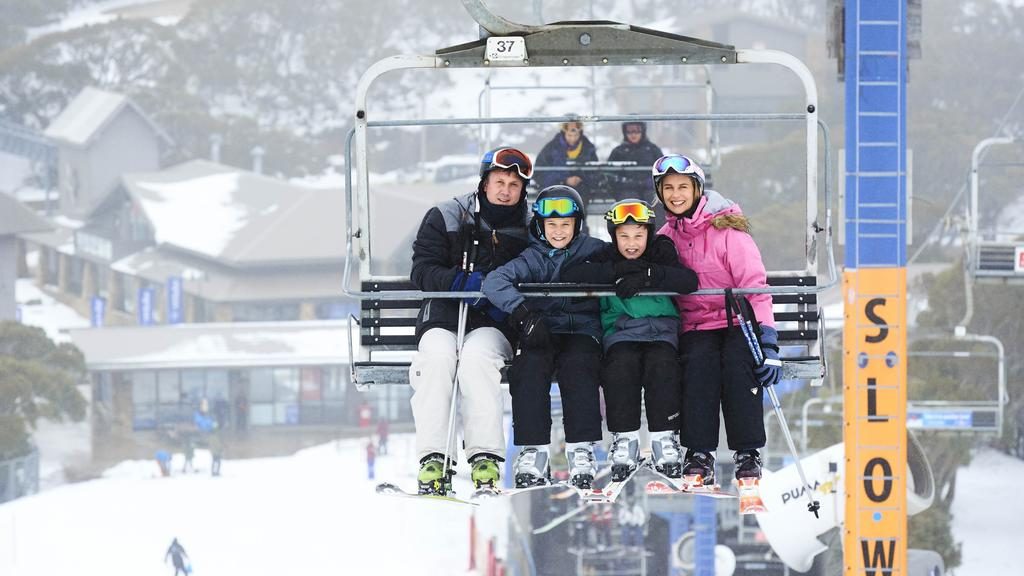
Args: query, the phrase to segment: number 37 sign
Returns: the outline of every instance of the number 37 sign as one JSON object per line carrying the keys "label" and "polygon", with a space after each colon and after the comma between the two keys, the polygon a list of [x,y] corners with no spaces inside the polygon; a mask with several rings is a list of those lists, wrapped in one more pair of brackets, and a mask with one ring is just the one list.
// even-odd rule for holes
{"label": "number 37 sign", "polygon": [[485,58],[492,64],[506,64],[511,65],[515,64],[524,65],[528,59],[524,37],[510,36],[508,37],[491,37],[487,38],[485,53]]}

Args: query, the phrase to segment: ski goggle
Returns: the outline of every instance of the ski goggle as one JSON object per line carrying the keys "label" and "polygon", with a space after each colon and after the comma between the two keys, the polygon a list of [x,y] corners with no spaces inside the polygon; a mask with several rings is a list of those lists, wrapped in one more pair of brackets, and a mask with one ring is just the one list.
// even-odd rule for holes
{"label": "ski goggle", "polygon": [[514,168],[522,179],[527,180],[532,179],[533,169],[533,165],[529,158],[525,153],[513,148],[501,148],[494,151],[487,152],[482,159],[482,164],[485,164],[487,170],[497,168],[508,170]]}
{"label": "ski goggle", "polygon": [[534,203],[533,209],[534,213],[543,218],[554,217],[568,217],[577,216],[581,211],[578,205],[572,198],[564,197],[550,197],[543,198]]}
{"label": "ski goggle", "polygon": [[679,174],[689,175],[702,174],[702,170],[693,162],[687,157],[680,155],[668,155],[660,158],[652,165],[652,176],[659,177],[666,175],[671,170]]}
{"label": "ski goggle", "polygon": [[618,225],[626,223],[628,219],[632,219],[635,223],[644,224],[652,221],[655,216],[654,212],[646,203],[639,202],[623,202],[615,205],[605,214],[605,218],[613,224]]}

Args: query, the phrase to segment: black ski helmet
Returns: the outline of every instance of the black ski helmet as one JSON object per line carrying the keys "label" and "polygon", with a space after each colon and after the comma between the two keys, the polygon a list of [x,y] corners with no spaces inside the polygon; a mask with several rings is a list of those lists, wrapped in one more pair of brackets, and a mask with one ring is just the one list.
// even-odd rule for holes
{"label": "black ski helmet", "polygon": [[642,121],[634,120],[621,122],[621,128],[623,139],[626,139],[627,135],[627,129],[631,126],[635,126],[639,128],[641,132],[641,139],[646,138],[646,122]]}
{"label": "black ski helmet", "polygon": [[[618,246],[615,232],[618,226],[627,223],[639,224],[644,226],[648,229],[647,247],[653,242],[656,231],[656,221],[654,209],[649,203],[643,200],[634,198],[627,198],[613,204],[605,216],[608,232],[614,245]],[[647,222],[639,222],[631,216],[624,221],[617,224],[613,222],[613,215],[617,207],[624,204],[641,204],[647,209],[649,216]]]}
{"label": "black ski helmet", "polygon": [[[580,235],[585,217],[585,206],[579,193],[572,187],[565,185],[552,185],[541,190],[533,204],[533,216],[530,223],[530,231],[538,239],[545,240],[543,220],[550,217],[575,217],[574,239]],[[570,214],[559,213],[557,216],[552,214],[542,215],[541,212],[545,199],[568,198],[573,202],[575,207]]]}

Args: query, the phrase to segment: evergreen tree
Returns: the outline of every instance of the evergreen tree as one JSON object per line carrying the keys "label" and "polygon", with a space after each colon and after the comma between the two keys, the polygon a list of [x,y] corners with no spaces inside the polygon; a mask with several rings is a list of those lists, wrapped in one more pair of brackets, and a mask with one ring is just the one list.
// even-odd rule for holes
{"label": "evergreen tree", "polygon": [[74,421],[82,421],[86,412],[86,401],[76,387],[85,376],[84,360],[79,350],[69,343],[56,344],[49,340],[42,329],[8,321],[0,323],[0,459],[21,455],[29,450],[29,431],[41,418],[60,421],[66,417]]}

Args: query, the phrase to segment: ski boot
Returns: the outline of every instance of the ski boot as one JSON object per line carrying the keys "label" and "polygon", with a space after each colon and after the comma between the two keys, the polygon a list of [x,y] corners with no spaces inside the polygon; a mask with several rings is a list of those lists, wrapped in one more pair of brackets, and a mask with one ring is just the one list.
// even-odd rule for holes
{"label": "ski boot", "polygon": [[471,479],[476,490],[488,489],[493,491],[498,488],[500,477],[500,458],[490,453],[480,453],[470,459],[471,469]]}
{"label": "ski boot", "polygon": [[740,501],[739,505],[740,515],[752,514],[766,511],[759,489],[759,483],[761,476],[761,459],[759,453],[756,449],[735,451],[734,455],[736,483]]}
{"label": "ski boot", "polygon": [[609,453],[609,459],[611,463],[611,476],[613,482],[621,482],[630,476],[637,468],[639,460],[639,432],[614,433],[611,447]]}
{"label": "ski boot", "polygon": [[682,474],[681,448],[675,433],[671,431],[651,432],[652,454],[656,470],[660,473],[670,478],[680,478]]}
{"label": "ski boot", "polygon": [[447,475],[444,471],[445,456],[438,453],[431,453],[420,460],[420,469],[417,477],[418,487],[418,494],[425,495],[447,496],[452,490],[452,477],[455,473],[455,463],[449,460]]}
{"label": "ski boot", "polygon": [[587,490],[592,488],[597,469],[593,442],[576,442],[567,444],[566,451],[569,468],[570,484],[578,489]]}
{"label": "ski boot", "polygon": [[547,446],[523,446],[514,464],[515,482],[515,488],[524,488],[545,485],[550,484],[549,457]]}
{"label": "ski boot", "polygon": [[688,449],[685,458],[682,469],[683,482],[685,489],[692,489],[713,488],[715,484],[715,456],[709,452]]}
{"label": "ski boot", "polygon": [[755,449],[750,450],[742,450],[734,452],[735,472],[735,477],[737,481],[741,481],[745,479],[760,479],[761,475],[762,463],[759,452]]}

